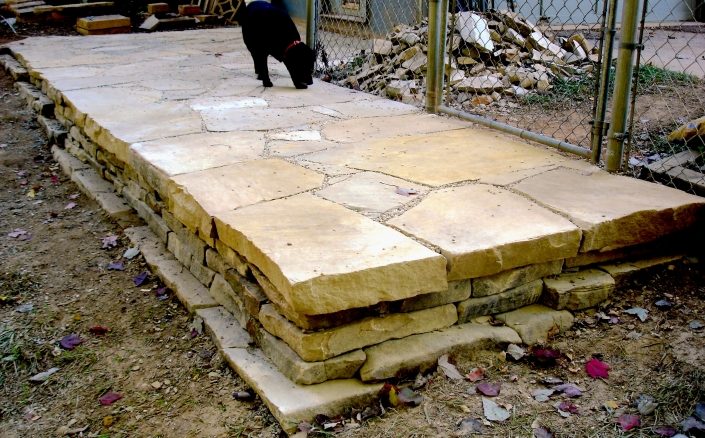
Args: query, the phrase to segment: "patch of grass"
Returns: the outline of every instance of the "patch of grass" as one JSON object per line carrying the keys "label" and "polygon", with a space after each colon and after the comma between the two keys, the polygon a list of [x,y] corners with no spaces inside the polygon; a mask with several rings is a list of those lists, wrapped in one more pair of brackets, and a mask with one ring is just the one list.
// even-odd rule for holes
{"label": "patch of grass", "polygon": [[670,415],[676,418],[685,418],[691,414],[696,403],[700,402],[705,396],[705,371],[697,369],[692,370],[674,370],[673,376],[670,376],[662,382],[654,394],[659,403],[658,409],[663,416]]}
{"label": "patch of grass", "polygon": [[2,295],[7,295],[11,297],[15,297],[24,294],[28,294],[39,290],[40,284],[29,275],[23,272],[12,271],[14,272],[6,272],[0,273],[0,289]]}
{"label": "patch of grass", "polygon": [[[638,85],[639,93],[646,93],[653,92],[655,87],[661,85],[696,85],[701,81],[696,77],[686,73],[673,71],[649,65],[643,65],[639,68]],[[610,90],[613,88],[611,85]]]}
{"label": "patch of grass", "polygon": [[74,362],[80,363],[82,369],[84,369],[92,365],[97,362],[97,356],[95,352],[89,349],[79,347],[74,350],[68,351],[63,351],[55,360],[56,366],[64,366]]}

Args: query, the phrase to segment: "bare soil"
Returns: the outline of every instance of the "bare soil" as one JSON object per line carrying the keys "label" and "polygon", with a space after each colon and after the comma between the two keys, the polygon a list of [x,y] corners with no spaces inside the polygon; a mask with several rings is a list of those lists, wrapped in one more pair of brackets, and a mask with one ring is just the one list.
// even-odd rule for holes
{"label": "bare soil", "polygon": [[[209,338],[193,333],[187,312],[171,294],[161,301],[154,292],[161,286],[155,277],[137,288],[132,279],[147,268],[139,257],[128,261],[120,257],[129,246],[121,231],[60,172],[32,115],[15,93],[10,78],[0,72],[0,304],[0,437],[100,436],[105,437],[275,437],[283,433],[261,401],[237,401],[231,395],[248,387],[226,367]],[[450,357],[463,375],[480,366],[485,370],[486,381],[502,383],[497,401],[511,412],[510,420],[500,423],[484,421],[481,398],[470,380],[450,380],[440,372],[431,373],[417,387],[424,400],[418,407],[367,408],[340,419],[318,419],[330,428],[310,436],[371,437],[416,437],[465,436],[458,425],[465,419],[476,419],[483,423],[483,437],[530,437],[539,425],[562,437],[653,437],[656,426],[676,426],[693,413],[695,403],[705,401],[705,329],[690,328],[691,321],[705,321],[705,268],[702,255],[692,257],[643,273],[623,286],[600,308],[578,314],[575,328],[549,342],[563,354],[555,366],[541,367],[526,358],[514,363],[496,351],[482,351],[471,355]],[[566,398],[559,396],[540,404],[530,394],[550,375],[583,388],[583,396],[572,400],[579,412],[564,419],[553,405]],[[641,427],[623,433],[615,420],[622,413],[638,414],[634,401],[642,394],[653,396],[658,406],[652,414],[641,416]],[[596,356],[611,366],[608,379],[592,379],[585,374],[584,362]],[[84,342],[73,350],[59,348],[59,339],[75,332]],[[44,383],[30,383],[29,377],[53,367],[61,368]],[[124,397],[108,407],[101,405],[97,399],[111,390]],[[636,306],[650,311],[645,323],[623,311]],[[102,249],[104,236],[118,235],[118,247]],[[674,304],[670,310],[658,310],[654,303],[664,297]],[[108,263],[123,260],[125,271],[107,270]],[[104,336],[91,334],[90,328],[99,325],[110,328]],[[597,311],[613,320],[603,321]],[[403,387],[415,382],[394,382]]]}

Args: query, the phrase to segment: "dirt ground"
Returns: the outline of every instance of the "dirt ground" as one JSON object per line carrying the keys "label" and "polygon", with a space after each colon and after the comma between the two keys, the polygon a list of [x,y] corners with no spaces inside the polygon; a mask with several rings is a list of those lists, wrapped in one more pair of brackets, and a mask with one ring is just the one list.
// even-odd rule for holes
{"label": "dirt ground", "polygon": [[[139,287],[132,280],[147,268],[139,256],[131,260],[120,258],[129,246],[120,229],[103,216],[95,203],[84,197],[56,165],[33,117],[15,92],[10,79],[0,72],[0,306],[0,437],[49,437],[62,436],[121,437],[276,437],[283,433],[260,400],[238,401],[232,393],[248,389],[242,380],[228,369],[207,337],[193,332],[186,310],[168,291],[165,298],[158,295],[159,281],[152,277]],[[510,418],[500,423],[485,420],[475,381],[451,379],[437,371],[416,382],[394,382],[401,386],[414,386],[424,400],[417,407],[369,407],[340,419],[317,419],[329,428],[324,432],[311,431],[310,436],[370,437],[413,437],[470,436],[471,426],[482,428],[482,436],[511,437],[552,436],[569,437],[656,436],[657,427],[672,426],[679,431],[682,421],[692,415],[697,403],[705,401],[705,328],[705,283],[703,255],[692,254],[686,259],[645,273],[619,288],[610,301],[598,309],[578,314],[574,328],[552,340],[549,346],[562,352],[555,365],[544,366],[526,357],[515,363],[496,351],[451,358],[463,376],[478,367],[484,368],[485,382],[501,383],[501,392],[494,400],[510,412]],[[582,397],[570,399],[556,394],[547,402],[534,401],[531,392],[551,386],[549,376],[582,388]],[[609,378],[588,378],[583,365],[594,356],[610,365]],[[641,426],[624,433],[616,420],[623,414],[639,414]],[[635,403],[640,395],[650,395],[658,405],[652,413],[640,415]],[[61,338],[77,333],[83,342],[72,351],[59,347]],[[55,366],[60,370],[43,382],[31,383],[28,378]],[[554,405],[570,400],[576,413],[564,418]],[[637,306],[649,311],[645,323],[624,311]],[[111,405],[101,405],[98,398],[112,392],[123,396]],[[103,249],[104,237],[117,236],[117,247]],[[654,303],[666,298],[673,307],[661,311]],[[110,262],[123,261],[124,271],[107,269]],[[90,332],[98,325],[110,329],[102,335]],[[703,436],[692,430],[689,436]]]}

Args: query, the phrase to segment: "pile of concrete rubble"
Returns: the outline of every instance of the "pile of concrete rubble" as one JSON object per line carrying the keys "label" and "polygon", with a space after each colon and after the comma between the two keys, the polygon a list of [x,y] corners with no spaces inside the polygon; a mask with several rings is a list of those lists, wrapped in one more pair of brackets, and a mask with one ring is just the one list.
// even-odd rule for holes
{"label": "pile of concrete rubble", "polygon": [[[445,61],[445,81],[450,85],[454,102],[473,106],[490,104],[506,96],[521,96],[550,91],[556,78],[579,78],[591,73],[598,59],[597,48],[580,33],[574,33],[569,38],[558,37],[512,12],[504,11],[494,11],[486,13],[462,12],[448,16],[448,34]],[[399,25],[383,39],[374,39],[371,52],[347,64],[349,73],[342,82],[349,87],[387,96],[411,103],[423,101],[425,76],[428,59],[428,24],[426,20],[417,26]]]}

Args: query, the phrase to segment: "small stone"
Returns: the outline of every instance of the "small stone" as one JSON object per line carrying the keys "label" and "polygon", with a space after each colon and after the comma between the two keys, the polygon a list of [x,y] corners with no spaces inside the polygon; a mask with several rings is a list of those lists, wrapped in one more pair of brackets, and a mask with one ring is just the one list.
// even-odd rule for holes
{"label": "small stone", "polygon": [[658,404],[652,396],[642,394],[637,398],[636,403],[638,411],[642,415],[651,415],[655,411],[658,406]]}
{"label": "small stone", "polygon": [[158,390],[159,389],[163,386],[162,382],[156,381],[151,383],[151,387]]}
{"label": "small stone", "polygon": [[689,325],[690,329],[695,330],[699,330],[705,327],[705,326],[701,321],[697,320],[694,320],[689,323]]}
{"label": "small stone", "polygon": [[220,374],[216,372],[209,372],[208,375],[209,378],[213,378],[215,379],[220,378]]}

